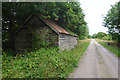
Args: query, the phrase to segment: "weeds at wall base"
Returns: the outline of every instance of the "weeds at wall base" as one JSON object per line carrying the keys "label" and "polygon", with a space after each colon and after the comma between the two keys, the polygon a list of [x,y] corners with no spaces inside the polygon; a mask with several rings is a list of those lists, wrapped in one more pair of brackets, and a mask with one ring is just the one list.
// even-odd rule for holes
{"label": "weeds at wall base", "polygon": [[75,67],[77,67],[78,63],[80,59],[80,58],[83,54],[87,48],[89,44],[90,41],[84,41],[86,42],[82,42],[75,47],[77,48],[68,51],[64,51],[60,53],[58,52],[58,48],[54,47],[46,48],[41,48],[41,49],[30,52],[26,52],[26,53],[22,55],[18,55],[14,57],[14,56],[7,55],[9,52],[3,54],[2,57],[2,77],[5,78],[65,78],[72,72]]}

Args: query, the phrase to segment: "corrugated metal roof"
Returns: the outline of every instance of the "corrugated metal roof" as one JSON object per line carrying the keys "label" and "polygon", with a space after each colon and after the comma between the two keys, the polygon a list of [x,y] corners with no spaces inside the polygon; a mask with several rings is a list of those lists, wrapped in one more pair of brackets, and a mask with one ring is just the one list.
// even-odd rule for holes
{"label": "corrugated metal roof", "polygon": [[[40,19],[44,21],[47,25],[55,29],[56,31],[57,29],[57,32],[65,34],[72,35],[63,28],[55,23],[49,19],[43,18],[42,15],[40,15]],[[29,17],[28,18],[25,22],[24,24],[26,24],[29,20],[29,18],[30,20],[33,15]],[[78,35],[74,35],[72,36],[76,36]]]}
{"label": "corrugated metal roof", "polygon": [[58,31],[59,33],[70,34],[70,33],[66,31],[66,30],[55,23],[48,19],[42,18],[45,22]]}

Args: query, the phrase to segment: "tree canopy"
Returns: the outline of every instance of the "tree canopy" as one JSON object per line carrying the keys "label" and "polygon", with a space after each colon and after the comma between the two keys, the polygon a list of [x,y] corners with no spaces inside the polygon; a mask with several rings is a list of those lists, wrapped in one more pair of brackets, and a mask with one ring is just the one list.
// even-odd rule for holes
{"label": "tree canopy", "polygon": [[97,34],[97,38],[101,39],[107,35],[106,33],[102,32],[98,32]]}
{"label": "tree canopy", "polygon": [[103,32],[98,32],[96,35],[96,33],[92,35],[92,38],[96,38],[106,40],[112,40],[111,35],[112,34],[107,34]]}
{"label": "tree canopy", "polygon": [[97,38],[97,34],[96,33],[92,35],[92,38]]}
{"label": "tree canopy", "polygon": [[118,40],[118,38],[120,35],[120,2],[115,3],[117,4],[110,6],[112,7],[108,12],[104,18],[103,22],[103,26],[108,28],[110,30],[108,31],[112,36],[113,40]]}
{"label": "tree canopy", "polygon": [[21,28],[21,27],[24,22],[30,15],[34,14],[38,15],[42,14],[45,18],[49,18],[53,21],[67,30],[77,34],[81,40],[88,36],[89,33],[88,30],[87,24],[84,19],[85,14],[83,12],[82,8],[80,7],[80,3],[76,2],[47,2],[31,3],[26,3],[20,2],[22,3],[18,3],[12,2],[14,3],[10,3],[4,2],[6,3],[2,3],[2,10],[3,16],[2,20],[3,28],[2,27],[3,35],[3,44],[8,45],[12,47],[13,44],[14,46],[15,33],[17,29]]}

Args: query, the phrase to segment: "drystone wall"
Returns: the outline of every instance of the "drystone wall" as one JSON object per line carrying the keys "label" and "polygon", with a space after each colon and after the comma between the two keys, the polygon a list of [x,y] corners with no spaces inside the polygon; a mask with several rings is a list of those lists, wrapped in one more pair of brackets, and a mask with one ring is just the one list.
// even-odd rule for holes
{"label": "drystone wall", "polygon": [[64,49],[69,50],[71,49],[76,47],[75,46],[77,45],[77,37],[71,36],[72,35],[63,34],[59,34],[59,46],[60,50],[66,50]]}

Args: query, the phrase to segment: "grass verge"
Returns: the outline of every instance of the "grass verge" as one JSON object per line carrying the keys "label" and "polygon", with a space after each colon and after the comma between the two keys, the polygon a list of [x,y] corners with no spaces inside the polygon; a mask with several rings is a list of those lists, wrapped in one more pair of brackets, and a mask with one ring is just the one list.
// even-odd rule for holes
{"label": "grass verge", "polygon": [[74,67],[76,67],[77,66],[80,59],[80,58],[83,54],[87,48],[90,42],[90,40],[81,40],[76,47],[76,48],[73,49],[68,51],[64,51],[60,53],[58,53],[58,48],[53,47],[49,48],[42,48],[38,50],[31,52],[27,52],[21,55],[16,55],[15,57],[11,55],[6,55],[10,53],[9,51],[5,53],[3,53],[2,58],[2,77],[5,78],[65,78],[73,71]]}
{"label": "grass verge", "polygon": [[119,54],[120,50],[120,49],[117,45],[108,45],[108,43],[113,44],[114,43],[115,44],[115,42],[113,41],[109,41],[105,40],[95,39],[96,41],[106,48],[113,53],[118,57],[120,57],[120,52]]}

